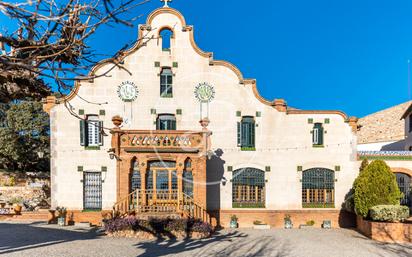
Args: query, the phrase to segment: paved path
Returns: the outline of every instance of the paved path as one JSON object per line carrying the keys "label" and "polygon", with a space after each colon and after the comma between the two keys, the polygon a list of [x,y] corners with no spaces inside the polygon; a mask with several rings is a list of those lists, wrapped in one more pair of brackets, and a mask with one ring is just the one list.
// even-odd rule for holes
{"label": "paved path", "polygon": [[212,238],[203,240],[163,241],[139,241],[135,239],[116,239],[106,237],[94,229],[73,227],[62,229],[56,226],[39,223],[9,223],[1,222],[0,227],[0,256],[28,256],[32,257],[39,256],[43,257],[50,256],[62,257],[83,256],[91,257],[98,256],[118,257],[139,256],[149,257],[162,256],[177,256],[181,257],[190,256],[262,256],[285,257],[400,257],[412,257],[412,245],[400,245],[384,244],[372,241],[352,230],[341,229],[331,230],[312,229],[304,230],[291,230],[275,229],[258,231],[245,229],[236,231],[224,230]]}

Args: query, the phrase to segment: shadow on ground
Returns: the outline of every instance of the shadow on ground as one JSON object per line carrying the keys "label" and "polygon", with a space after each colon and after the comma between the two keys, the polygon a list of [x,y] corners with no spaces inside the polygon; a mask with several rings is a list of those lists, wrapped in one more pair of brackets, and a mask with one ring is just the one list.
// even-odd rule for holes
{"label": "shadow on ground", "polygon": [[[16,223],[0,223],[0,251],[0,255],[8,253],[11,253],[29,249],[33,249],[73,241],[94,239],[100,237],[100,234],[95,229],[85,228],[78,228],[62,229],[49,227],[45,227],[43,222],[35,222],[30,224]],[[1,233],[3,231],[7,231],[7,233]]]}
{"label": "shadow on ground", "polygon": [[182,240],[161,240],[141,242],[134,246],[145,252],[137,256],[140,257],[166,256],[182,254],[182,256],[214,256],[218,257],[231,256],[244,256],[246,255],[250,257],[261,256],[284,257],[289,255],[292,246],[288,243],[282,243],[272,236],[265,236],[250,238],[247,234],[237,231],[231,231],[233,232],[215,233],[212,238],[197,240],[188,239]]}

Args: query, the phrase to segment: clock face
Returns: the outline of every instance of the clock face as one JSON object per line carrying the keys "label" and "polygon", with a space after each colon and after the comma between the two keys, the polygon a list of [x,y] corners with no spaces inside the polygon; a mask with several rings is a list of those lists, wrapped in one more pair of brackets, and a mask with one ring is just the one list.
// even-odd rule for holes
{"label": "clock face", "polygon": [[200,102],[204,103],[208,103],[213,99],[215,95],[215,91],[213,87],[209,84],[205,82],[198,84],[195,88],[195,92],[194,90],[195,96]]}
{"label": "clock face", "polygon": [[137,98],[138,92],[137,86],[132,82],[128,81],[125,81],[120,84],[117,91],[118,93],[119,98],[123,101],[127,102],[131,102],[135,100]]}

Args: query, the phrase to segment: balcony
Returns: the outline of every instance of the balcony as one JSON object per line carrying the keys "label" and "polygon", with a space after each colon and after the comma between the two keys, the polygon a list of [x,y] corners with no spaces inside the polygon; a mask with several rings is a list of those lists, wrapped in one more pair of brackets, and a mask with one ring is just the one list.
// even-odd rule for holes
{"label": "balcony", "polygon": [[358,154],[358,160],[368,159],[369,160],[376,160],[378,159],[388,161],[408,161],[412,160],[412,151],[358,151],[357,156]]}
{"label": "balcony", "polygon": [[181,152],[192,153],[196,153],[205,149],[206,143],[205,145],[206,136],[204,132],[182,131],[148,131],[126,130],[122,130],[120,137],[120,148],[127,152],[161,152],[165,153],[170,152],[177,153]]}

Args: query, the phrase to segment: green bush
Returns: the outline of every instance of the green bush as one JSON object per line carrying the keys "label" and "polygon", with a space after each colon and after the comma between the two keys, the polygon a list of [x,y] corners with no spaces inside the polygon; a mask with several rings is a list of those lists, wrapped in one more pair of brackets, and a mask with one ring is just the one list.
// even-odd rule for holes
{"label": "green bush", "polygon": [[370,216],[372,220],[377,221],[387,221],[391,222],[402,221],[408,218],[409,216],[409,209],[407,206],[393,205],[377,205],[379,206],[375,206],[370,209]]}
{"label": "green bush", "polygon": [[370,208],[377,205],[399,205],[401,196],[401,193],[396,182],[396,178],[384,161],[380,160],[375,160],[368,165],[358,176],[354,183],[354,189],[355,193],[354,195],[355,213],[363,217],[367,217]]}

